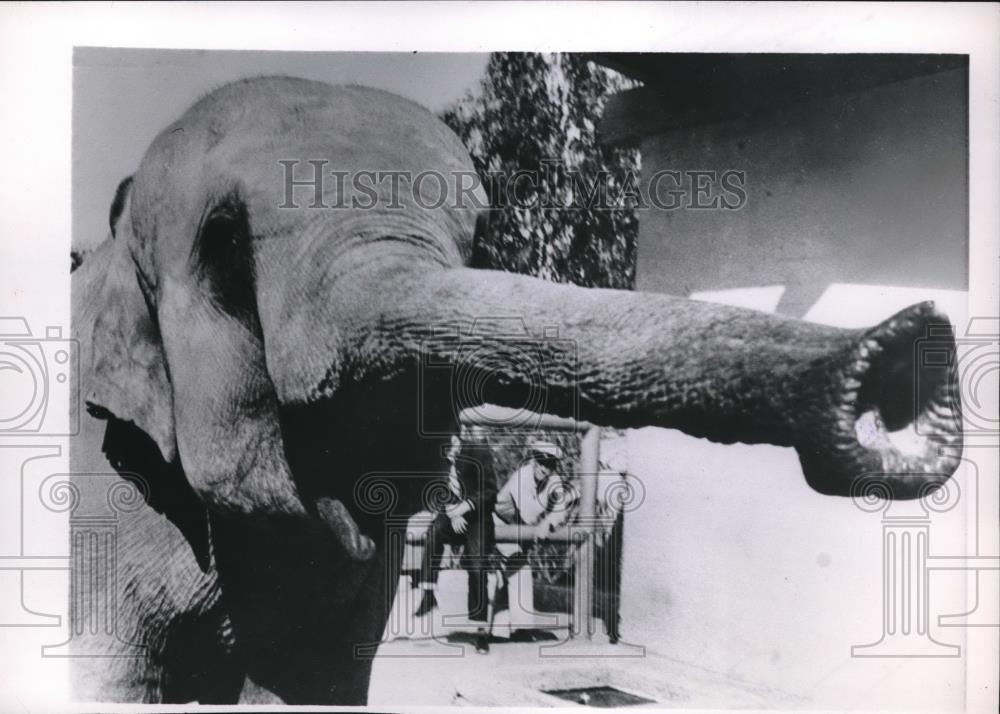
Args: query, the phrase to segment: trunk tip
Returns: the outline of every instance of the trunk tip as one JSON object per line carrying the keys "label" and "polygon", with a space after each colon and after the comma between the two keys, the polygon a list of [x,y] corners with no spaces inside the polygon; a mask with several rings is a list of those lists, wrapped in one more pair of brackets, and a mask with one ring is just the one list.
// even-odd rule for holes
{"label": "trunk tip", "polygon": [[954,332],[949,322],[930,300],[908,307],[864,332],[831,370],[832,385],[820,407],[827,424],[806,435],[799,453],[808,483],[816,490],[831,495],[851,495],[859,478],[882,482],[893,499],[921,498],[939,489],[959,466],[962,449],[961,406],[959,397]]}

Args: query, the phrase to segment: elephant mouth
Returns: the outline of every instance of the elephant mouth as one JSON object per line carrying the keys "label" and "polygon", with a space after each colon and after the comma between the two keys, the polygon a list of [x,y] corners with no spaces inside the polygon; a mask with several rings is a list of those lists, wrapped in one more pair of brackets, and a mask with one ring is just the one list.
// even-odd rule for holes
{"label": "elephant mouth", "polygon": [[961,407],[958,386],[955,341],[948,323],[929,302],[915,305],[867,331],[851,346],[840,370],[839,386],[833,393],[833,437],[826,447],[811,444],[799,452],[810,484],[823,493],[849,495],[863,482],[879,481],[891,490],[892,499],[920,498],[941,486],[959,466],[962,448]]}

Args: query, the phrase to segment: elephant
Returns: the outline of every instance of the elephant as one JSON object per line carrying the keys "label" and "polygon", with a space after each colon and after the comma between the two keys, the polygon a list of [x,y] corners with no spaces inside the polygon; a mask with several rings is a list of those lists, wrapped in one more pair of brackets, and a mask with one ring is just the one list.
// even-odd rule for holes
{"label": "elephant", "polygon": [[[948,323],[931,302],[917,304],[868,329],[839,329],[756,311],[642,292],[584,288],[469,265],[488,210],[482,189],[460,183],[475,171],[467,150],[446,125],[419,104],[379,90],[278,76],[232,82],[205,95],[158,135],[112,202],[109,235],[72,274],[72,329],[79,351],[80,430],[70,443],[72,481],[82,504],[99,502],[108,476],[133,485],[140,501],[116,513],[116,540],[100,559],[93,540],[75,540],[71,549],[71,682],[77,700],[232,703],[251,687],[289,703],[364,704],[373,660],[395,592],[401,556],[390,544],[386,522],[420,511],[431,488],[446,480],[445,446],[457,427],[457,407],[477,403],[538,410],[616,428],[660,426],[722,443],[766,443],[796,448],[808,486],[831,496],[850,496],[862,476],[876,474],[892,498],[917,498],[944,484],[960,463],[962,435],[952,336],[930,328]],[[341,181],[318,181],[328,170],[346,173],[397,171],[400,180],[369,185],[362,205]],[[915,358],[914,344],[930,335],[947,359],[925,364]],[[417,184],[413,174],[429,171],[446,180]],[[436,184],[448,200],[427,200]]]}

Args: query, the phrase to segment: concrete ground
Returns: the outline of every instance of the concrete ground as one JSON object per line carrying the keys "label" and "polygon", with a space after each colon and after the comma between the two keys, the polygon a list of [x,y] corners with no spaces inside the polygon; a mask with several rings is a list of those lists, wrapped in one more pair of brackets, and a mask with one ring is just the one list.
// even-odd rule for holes
{"label": "concrete ground", "polygon": [[374,666],[369,706],[467,705],[472,706],[578,706],[543,691],[609,686],[653,701],[643,707],[724,708],[759,709],[773,707],[793,708],[804,703],[783,693],[744,682],[623,644],[611,645],[600,636],[591,644],[576,640],[568,640],[564,631],[554,641],[538,642],[493,641],[489,655],[476,654],[470,636],[422,640],[398,640],[382,645]]}
{"label": "concrete ground", "polygon": [[639,706],[699,708],[757,708],[802,706],[804,702],[781,692],[659,655],[639,643],[610,645],[599,620],[592,638],[570,638],[567,618],[530,613],[530,604],[512,595],[513,612],[496,631],[489,654],[477,654],[472,643],[476,625],[464,618],[464,574],[459,571],[444,571],[438,589],[439,610],[424,619],[411,617],[420,593],[403,582],[385,636],[374,665],[369,700],[369,706],[469,705],[474,706],[577,706],[579,702],[567,701],[542,691],[608,686],[653,702]]}

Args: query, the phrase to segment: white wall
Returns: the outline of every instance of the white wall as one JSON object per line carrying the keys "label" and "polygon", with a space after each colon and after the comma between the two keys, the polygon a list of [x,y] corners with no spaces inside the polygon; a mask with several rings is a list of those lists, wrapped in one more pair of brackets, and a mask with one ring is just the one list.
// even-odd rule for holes
{"label": "white wall", "polygon": [[636,284],[638,289],[682,295],[694,292],[777,285],[785,286],[777,311],[800,318],[831,283],[856,283],[957,290],[967,290],[968,227],[966,71],[952,70],[831,98],[776,108],[764,114],[646,137],[642,142],[642,172],[647,178],[662,170],[745,171],[747,204],[740,210],[641,210]]}
{"label": "white wall", "polygon": [[[767,446],[719,446],[671,431],[650,428],[629,432],[629,469],[644,482],[647,500],[626,520],[622,612],[623,639],[656,653],[805,698],[804,707],[961,709],[965,659],[852,659],[851,646],[874,642],[881,637],[881,515],[862,512],[847,499],[822,497],[804,483],[794,450]],[[963,553],[965,516],[961,509],[932,517],[931,554]],[[938,613],[964,611],[964,578],[956,574],[934,573],[931,577],[932,624]],[[964,630],[932,627],[932,634],[941,642],[964,645]]]}

